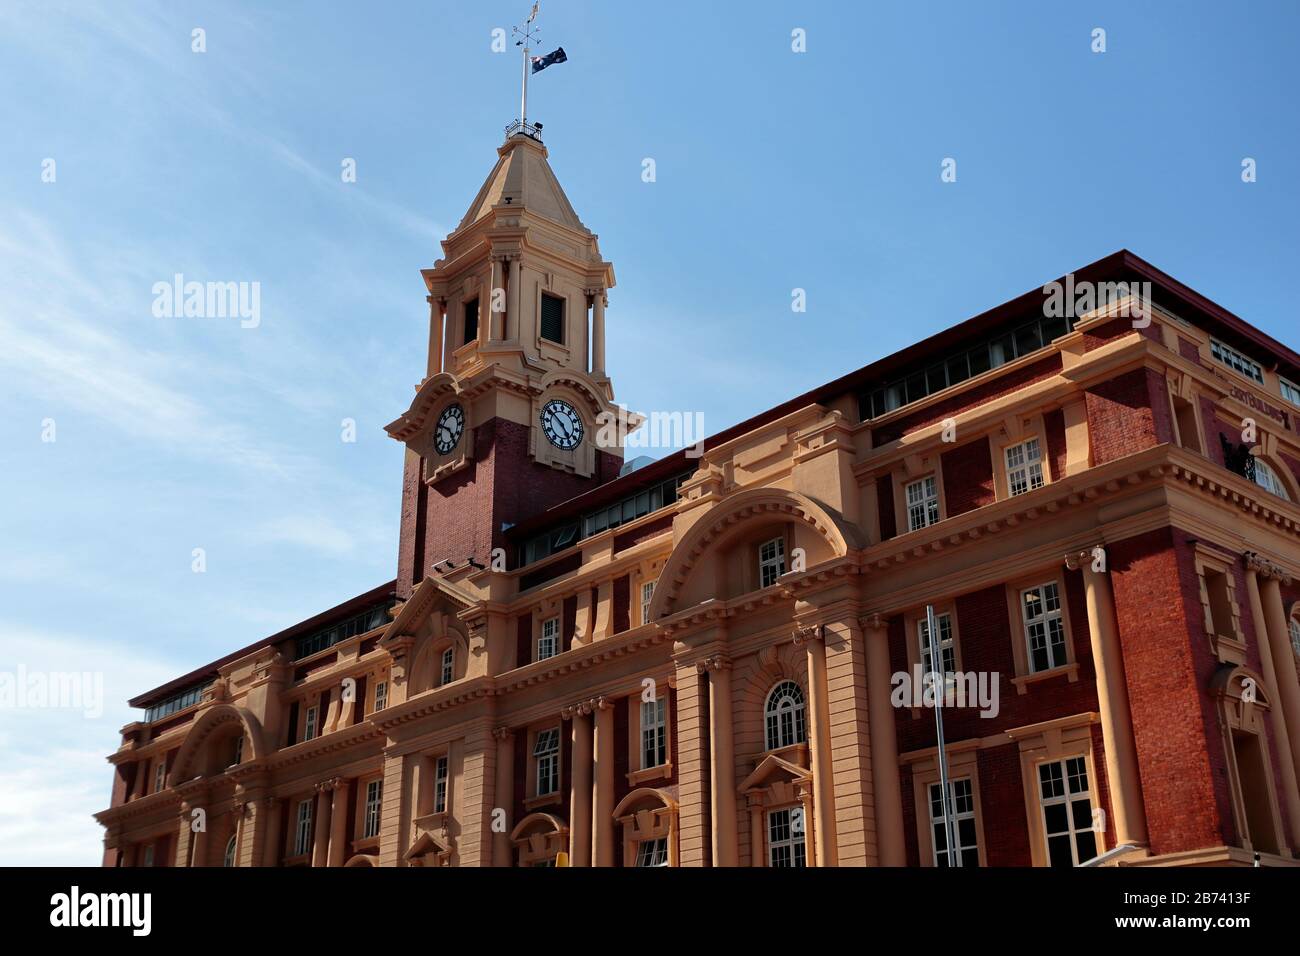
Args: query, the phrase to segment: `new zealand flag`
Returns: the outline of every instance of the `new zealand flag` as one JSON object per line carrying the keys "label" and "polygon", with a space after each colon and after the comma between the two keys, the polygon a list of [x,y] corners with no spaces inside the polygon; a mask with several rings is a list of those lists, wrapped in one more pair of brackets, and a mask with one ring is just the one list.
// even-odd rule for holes
{"label": "new zealand flag", "polygon": [[567,56],[562,47],[551,53],[544,56],[535,56],[531,58],[532,66],[531,72],[536,73],[553,64],[567,62]]}

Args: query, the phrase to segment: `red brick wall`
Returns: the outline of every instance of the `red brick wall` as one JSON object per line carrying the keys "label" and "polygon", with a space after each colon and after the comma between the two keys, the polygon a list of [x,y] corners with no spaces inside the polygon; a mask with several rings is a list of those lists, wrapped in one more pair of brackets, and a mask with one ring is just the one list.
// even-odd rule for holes
{"label": "red brick wall", "polygon": [[1227,791],[1226,759],[1207,686],[1215,667],[1206,640],[1196,634],[1195,620],[1201,615],[1198,583],[1191,553],[1179,532],[1165,528],[1107,545],[1108,561],[1115,602],[1152,853],[1170,853],[1233,842],[1234,837]]}
{"label": "red brick wall", "polygon": [[887,540],[897,535],[896,519],[895,519],[892,477],[888,475],[877,476],[876,485],[881,541]]}
{"label": "red brick wall", "polygon": [[1092,387],[1085,393],[1092,459],[1098,465],[1172,439],[1171,413],[1167,401],[1162,399],[1163,387],[1155,373],[1145,369],[1137,369]]}
{"label": "red brick wall", "polygon": [[630,578],[627,574],[613,580],[612,609],[612,619],[611,624],[613,633],[620,633],[629,629],[630,623]]}
{"label": "red brick wall", "polygon": [[[1026,808],[1018,744],[1010,744],[980,750],[977,756],[980,790],[981,827],[984,840],[985,861],[988,866],[1028,866],[1032,864]],[[1036,818],[1032,825],[1040,825]]]}
{"label": "red brick wall", "polygon": [[615,536],[613,547],[615,553],[625,550],[645,540],[668,532],[672,529],[674,515],[670,513],[649,522],[635,529]]}
{"label": "red brick wall", "polygon": [[942,453],[941,458],[946,516],[953,517],[993,502],[995,498],[992,465],[988,439],[982,438]]}

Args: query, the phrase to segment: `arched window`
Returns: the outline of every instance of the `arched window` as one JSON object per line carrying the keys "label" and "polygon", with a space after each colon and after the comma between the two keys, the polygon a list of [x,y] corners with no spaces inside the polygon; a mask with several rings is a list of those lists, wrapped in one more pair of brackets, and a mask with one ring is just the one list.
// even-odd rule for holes
{"label": "arched window", "polygon": [[804,694],[795,682],[786,680],[780,683],[769,693],[765,707],[766,731],[766,749],[774,750],[806,742]]}
{"label": "arched window", "polygon": [[1274,470],[1263,460],[1257,457],[1254,461],[1254,482],[1267,491],[1289,501],[1289,496],[1285,486]]}
{"label": "arched window", "polygon": [[224,851],[223,866],[228,868],[236,866],[235,853],[236,855],[236,836],[232,835],[229,840]]}
{"label": "arched window", "polygon": [[1300,656],[1300,620],[1293,613],[1288,619],[1288,626],[1291,644],[1295,653]]}

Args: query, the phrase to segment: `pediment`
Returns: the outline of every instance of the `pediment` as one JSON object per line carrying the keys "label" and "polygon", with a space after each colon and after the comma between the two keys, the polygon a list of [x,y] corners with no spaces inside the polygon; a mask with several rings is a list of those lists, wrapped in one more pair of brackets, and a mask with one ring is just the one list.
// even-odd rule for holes
{"label": "pediment", "polygon": [[741,784],[738,791],[742,794],[765,789],[776,783],[811,782],[812,776],[810,771],[770,753],[762,759],[755,768]]}

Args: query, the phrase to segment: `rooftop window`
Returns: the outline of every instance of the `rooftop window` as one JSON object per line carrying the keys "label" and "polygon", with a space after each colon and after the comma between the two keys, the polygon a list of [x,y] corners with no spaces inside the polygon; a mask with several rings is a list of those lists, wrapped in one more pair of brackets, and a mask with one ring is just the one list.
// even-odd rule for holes
{"label": "rooftop window", "polygon": [[210,679],[200,684],[194,685],[146,709],[144,722],[153,722],[185,709],[198,703],[202,698],[204,691],[214,682]]}
{"label": "rooftop window", "polygon": [[298,638],[296,642],[295,659],[304,658],[341,642],[379,627],[387,622],[388,602],[370,608],[343,621]]}

